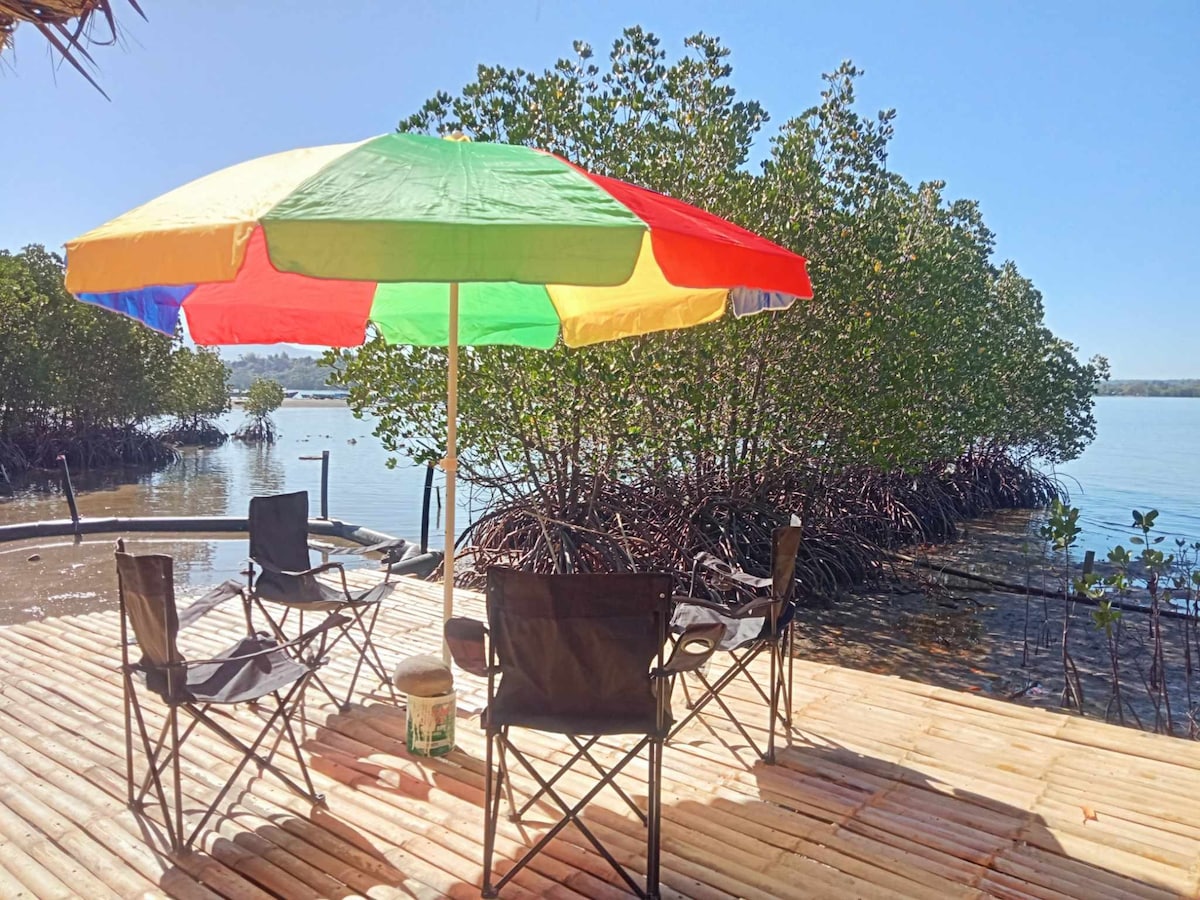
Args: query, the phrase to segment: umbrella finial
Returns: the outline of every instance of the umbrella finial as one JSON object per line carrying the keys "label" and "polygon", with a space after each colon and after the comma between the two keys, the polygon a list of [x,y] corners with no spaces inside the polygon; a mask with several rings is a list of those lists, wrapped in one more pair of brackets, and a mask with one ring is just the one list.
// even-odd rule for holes
{"label": "umbrella finial", "polygon": [[443,139],[455,142],[471,142],[471,138],[460,131],[457,130],[443,137],[445,138]]}

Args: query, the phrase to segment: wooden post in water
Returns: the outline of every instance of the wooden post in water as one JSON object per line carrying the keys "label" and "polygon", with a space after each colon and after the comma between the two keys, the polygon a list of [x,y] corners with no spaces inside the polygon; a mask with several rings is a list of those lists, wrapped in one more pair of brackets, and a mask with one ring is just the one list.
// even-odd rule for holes
{"label": "wooden post in water", "polygon": [[[1095,557],[1095,550],[1086,551],[1081,571],[1081,578],[1086,578],[1086,576],[1092,573],[1094,569]],[[1077,595],[1084,596],[1084,591],[1076,591]]]}
{"label": "wooden post in water", "polygon": [[321,490],[320,509],[321,507],[321,519],[329,519],[328,504],[328,484],[330,453],[329,449],[322,451]]}
{"label": "wooden post in water", "polygon": [[435,466],[431,463],[427,468],[424,485],[420,536],[420,553],[426,553],[428,549],[428,538],[430,522],[430,506]]}
{"label": "wooden post in water", "polygon": [[63,474],[63,486],[69,508],[70,514],[76,535],[80,536],[79,519],[80,519],[73,490],[68,463],[65,455],[59,454],[57,459],[60,464]]}

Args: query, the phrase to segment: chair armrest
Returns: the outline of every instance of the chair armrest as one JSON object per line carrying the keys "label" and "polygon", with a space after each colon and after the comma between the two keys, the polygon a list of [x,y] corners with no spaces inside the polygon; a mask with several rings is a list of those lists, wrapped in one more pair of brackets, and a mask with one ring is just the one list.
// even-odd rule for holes
{"label": "chair armrest", "polygon": [[733,587],[751,590],[760,590],[770,587],[773,579],[759,576],[754,576],[734,567],[726,561],[708,553],[699,553],[695,560],[697,567],[705,569],[719,579],[727,579]]}
{"label": "chair armrest", "polygon": [[337,570],[340,576],[342,590],[348,601],[353,600],[348,584],[344,564],[336,561],[330,561],[308,569],[296,571],[290,570],[284,570],[265,562],[251,557],[248,561],[258,566],[265,571],[273,574],[299,578],[318,575],[328,571]]}
{"label": "chair armrest", "polygon": [[678,605],[689,605],[714,611],[729,619],[738,619],[756,617],[764,617],[769,614],[772,606],[778,603],[777,599],[772,597],[757,597],[735,606],[718,603],[700,598],[683,595],[676,595],[671,599]]}
{"label": "chair armrest", "polygon": [[406,539],[400,538],[387,540],[364,546],[349,549],[347,552],[352,554],[363,555],[373,552],[377,552],[386,553],[393,550],[401,550],[410,545]]}
{"label": "chair armrest", "polygon": [[454,662],[466,672],[481,677],[488,677],[486,641],[488,630],[485,625],[477,620],[463,617],[453,617],[444,624],[444,635]]}
{"label": "chair armrest", "polygon": [[678,637],[663,670],[667,676],[696,670],[705,664],[713,654],[725,632],[725,626],[719,623],[693,625],[686,628]]}
{"label": "chair armrest", "polygon": [[267,572],[294,577],[313,576],[334,569],[344,570],[344,564],[333,560],[305,570],[285,570],[260,560],[250,558],[249,560]]}
{"label": "chair armrest", "polygon": [[773,597],[758,597],[730,609],[727,614],[732,618],[766,617],[773,606],[782,605],[778,599]]}

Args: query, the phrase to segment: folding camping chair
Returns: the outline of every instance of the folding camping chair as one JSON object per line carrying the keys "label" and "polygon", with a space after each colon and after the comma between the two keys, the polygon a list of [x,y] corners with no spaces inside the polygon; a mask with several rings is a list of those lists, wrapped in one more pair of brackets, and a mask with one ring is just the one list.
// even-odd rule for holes
{"label": "folding camping chair", "polygon": [[[315,791],[291,723],[311,678],[323,661],[319,653],[305,665],[267,634],[251,634],[209,659],[186,659],[177,644],[182,616],[177,610],[174,591],[172,557],[164,555],[129,555],[121,542],[116,554],[120,616],[128,806],[141,816],[150,790],[160,806],[171,849],[188,850],[251,759],[280,779],[288,788],[318,804],[324,798]],[[198,724],[203,724],[243,756],[189,834],[184,835],[181,776],[181,749]],[[247,744],[210,714],[210,707],[251,702],[270,712],[256,738]],[[155,694],[166,706],[166,716],[156,738],[149,728],[139,695],[143,690]],[[304,783],[303,788],[272,762],[283,736],[294,750]],[[342,625],[332,616],[292,644],[321,645],[330,629]],[[133,730],[135,723],[147,767],[139,785],[135,773]],[[135,662],[130,661],[130,627],[142,656]],[[266,754],[259,750],[272,731],[278,735]],[[163,774],[170,768],[172,797],[169,801]],[[178,715],[181,711],[191,718],[181,734]]]}
{"label": "folding camping chair", "polygon": [[[483,897],[493,897],[571,822],[639,897],[658,897],[662,747],[670,726],[670,686],[673,676],[702,665],[715,646],[720,630],[706,625],[685,632],[664,664],[670,610],[671,576],[650,574],[547,576],[492,567],[487,576],[488,627],[472,619],[451,619],[444,630],[455,661],[463,668],[488,680],[488,702],[483,719],[487,739],[486,764]],[[646,878],[644,890],[580,818],[584,809],[606,785],[622,798],[647,828]],[[497,881],[493,882],[493,856],[502,790],[507,796],[511,820],[516,821],[543,797],[552,802],[561,818]],[[569,759],[547,776],[510,736],[514,727],[566,735],[575,749]],[[616,782],[616,778],[645,748],[649,753],[647,808],[644,812]],[[595,785],[573,804],[555,789],[560,778],[579,763],[585,763],[596,775]],[[607,770],[592,751],[603,737],[616,735],[634,735],[638,739]],[[509,755],[538,787],[519,809],[515,809]]]}
{"label": "folding camping chair", "polygon": [[[781,719],[788,736],[792,729],[794,578],[796,557],[803,531],[798,525],[776,527],[772,533],[771,578],[762,578],[744,573],[708,553],[696,558],[692,576],[692,595],[702,583],[708,586],[709,597],[677,596],[671,630],[681,632],[700,624],[719,625],[723,630],[717,648],[730,654],[730,666],[712,682],[702,670],[694,673],[704,691],[694,703],[688,696],[689,713],[673,726],[672,738],[714,701],[758,755],[767,763],[774,763],[776,731]],[[757,743],[720,694],[723,690],[740,676],[750,683],[768,707],[768,732],[765,749]],[[749,666],[761,653],[769,654],[769,681],[765,690]]]}
{"label": "folding camping chair", "polygon": [[[253,630],[251,605],[260,611],[279,641],[287,642],[284,629],[288,615],[295,610],[300,621],[298,628],[303,631],[303,612],[334,612],[344,617],[345,623],[324,650],[328,653],[345,639],[358,654],[345,699],[339,699],[318,675],[315,680],[324,693],[343,711],[348,708],[364,663],[375,673],[381,684],[392,690],[391,680],[371,639],[382,602],[395,587],[389,583],[390,571],[385,571],[384,583],[362,591],[351,591],[343,564],[332,561],[310,568],[308,541],[308,493],[302,492],[252,498],[249,507],[249,535],[250,553],[246,610],[248,632]],[[315,577],[324,572],[338,572],[341,585],[333,587]],[[271,615],[266,603],[282,608],[282,615]]]}

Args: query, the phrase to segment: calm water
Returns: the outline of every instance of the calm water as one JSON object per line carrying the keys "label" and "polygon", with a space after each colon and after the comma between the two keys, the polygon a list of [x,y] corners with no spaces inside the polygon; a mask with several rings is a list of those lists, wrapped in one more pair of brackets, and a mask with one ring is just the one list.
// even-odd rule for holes
{"label": "calm water", "polygon": [[[179,464],[155,473],[108,474],[98,483],[76,474],[75,481],[82,515],[241,515],[253,495],[308,489],[312,515],[319,514],[320,462],[300,458],[331,450],[330,515],[415,541],[419,536],[424,469],[400,463],[394,470],[386,467],[387,456],[371,433],[372,422],[356,420],[345,406],[287,407],[275,414],[282,438],[272,447],[246,447],[234,442],[213,450],[188,452]],[[1103,552],[1129,535],[1130,509],[1158,508],[1164,533],[1200,540],[1200,488],[1193,482],[1193,442],[1200,439],[1200,398],[1099,398],[1097,402],[1098,438],[1082,457],[1057,470],[1082,513],[1082,545]],[[0,545],[0,621],[65,613],[113,602],[112,556],[114,536],[98,535],[77,543],[69,539]],[[136,536],[132,548],[171,553],[177,560],[177,581],[194,591],[234,576],[243,565],[247,547],[244,536],[218,539]],[[67,517],[67,510],[56,477],[9,496],[0,494],[0,523]],[[439,549],[445,544],[435,500],[429,545]],[[470,522],[473,511],[470,495],[461,502],[460,523]],[[224,424],[228,431],[235,427],[242,414],[232,412]],[[348,564],[364,564],[360,557],[337,555]],[[440,491],[445,482],[439,471],[434,482]]]}
{"label": "calm water", "polygon": [[1196,446],[1200,441],[1200,398],[1147,398],[1101,397],[1096,400],[1097,437],[1080,458],[1056,469],[1069,493],[1072,504],[1081,508],[1081,547],[1098,551],[1099,557],[1119,541],[1129,546],[1127,539],[1132,533],[1132,510],[1159,509],[1158,533],[1169,535],[1166,545],[1173,547],[1173,536],[1200,541],[1200,485],[1198,478]]}
{"label": "calm water", "polygon": [[[339,405],[310,407],[288,406],[274,414],[281,438],[272,446],[246,446],[233,441],[212,450],[188,450],[180,463],[154,473],[135,472],[105,473],[97,481],[80,472],[72,475],[82,516],[245,515],[250,496],[308,489],[311,515],[319,515],[321,461],[301,459],[330,450],[330,516],[415,541],[419,539],[425,469],[400,462],[394,470],[387,467],[387,454],[372,435],[373,421],[355,419],[346,406]],[[111,568],[115,535],[93,535],[78,543],[68,537],[0,545],[0,621],[77,611],[112,601]],[[166,552],[176,557],[176,582],[193,591],[237,576],[248,551],[245,536],[171,536],[135,535],[129,542],[134,552]],[[12,494],[0,494],[0,523],[66,518],[69,514],[57,475]],[[444,491],[444,476],[435,472],[429,546],[440,550],[445,545],[438,500]],[[460,502],[459,525],[466,524],[474,511],[469,494]],[[350,565],[372,564],[355,555],[326,555]],[[221,424],[231,432],[244,416],[234,411]]]}

